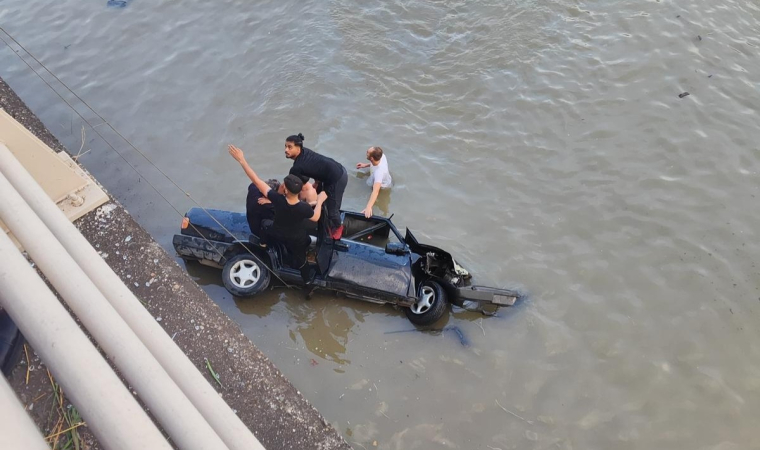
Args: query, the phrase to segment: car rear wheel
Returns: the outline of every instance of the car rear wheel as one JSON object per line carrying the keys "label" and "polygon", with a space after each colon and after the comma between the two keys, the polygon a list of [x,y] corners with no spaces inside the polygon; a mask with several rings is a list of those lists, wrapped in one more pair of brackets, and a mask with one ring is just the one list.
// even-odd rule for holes
{"label": "car rear wheel", "polygon": [[446,292],[440,284],[429,279],[421,284],[418,291],[417,301],[410,307],[405,310],[407,316],[410,321],[417,325],[429,325],[435,323],[446,313],[449,303]]}
{"label": "car rear wheel", "polygon": [[237,255],[227,260],[226,264],[224,265],[222,277],[225,288],[233,295],[243,297],[254,295],[264,290],[269,286],[270,280],[270,273],[268,269],[264,267],[259,259],[246,253]]}

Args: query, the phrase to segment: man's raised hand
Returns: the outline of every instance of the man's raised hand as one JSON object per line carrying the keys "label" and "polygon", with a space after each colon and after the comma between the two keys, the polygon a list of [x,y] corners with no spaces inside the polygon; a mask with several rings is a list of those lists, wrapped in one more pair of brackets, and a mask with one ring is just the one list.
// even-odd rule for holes
{"label": "man's raised hand", "polygon": [[231,144],[229,146],[228,144],[229,153],[237,162],[242,163],[245,161],[245,157],[243,151],[237,147]]}

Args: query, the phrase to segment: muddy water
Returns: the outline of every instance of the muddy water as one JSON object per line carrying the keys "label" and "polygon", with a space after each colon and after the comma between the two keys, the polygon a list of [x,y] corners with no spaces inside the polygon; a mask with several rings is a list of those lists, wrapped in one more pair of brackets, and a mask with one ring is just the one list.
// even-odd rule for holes
{"label": "muddy water", "polygon": [[[187,267],[212,296],[355,448],[406,449],[608,448],[739,449],[760,447],[760,337],[756,325],[760,311],[758,172],[760,161],[758,28],[760,9],[755,2],[723,1],[463,1],[281,2],[133,2],[123,9],[106,7],[106,2],[3,0],[0,6],[0,24],[204,206],[241,209],[247,181],[223,149],[231,141],[246,150],[252,165],[267,177],[285,174],[289,165],[282,155],[283,136],[303,131],[307,145],[352,167],[371,144],[386,149],[396,186],[381,202],[381,213],[414,230],[420,239],[451,250],[485,284],[525,288],[531,295],[524,303],[491,319],[456,310],[439,325],[452,332],[415,332],[402,314],[390,308],[324,295],[305,303],[295,292],[275,291],[256,299],[232,299],[220,286],[218,271]],[[0,49],[0,73],[72,152],[91,150],[81,160],[167,248],[180,216],[151,186],[182,212],[192,202],[124,143],[98,126],[122,156],[109,149],[89,127],[82,146],[81,120],[7,48]],[[343,205],[361,210],[369,193],[363,179],[353,169]],[[93,116],[64,94],[89,120]]]}

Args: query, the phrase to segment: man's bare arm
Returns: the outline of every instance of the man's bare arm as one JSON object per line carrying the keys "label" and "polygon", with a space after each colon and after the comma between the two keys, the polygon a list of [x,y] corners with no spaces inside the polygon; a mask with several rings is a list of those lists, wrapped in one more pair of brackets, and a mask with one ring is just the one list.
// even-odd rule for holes
{"label": "man's bare arm", "polygon": [[317,197],[317,203],[315,207],[313,216],[309,219],[313,222],[318,222],[321,216],[322,206],[324,202],[327,198],[327,194],[325,192],[321,192]]}
{"label": "man's bare arm", "polygon": [[249,178],[264,196],[266,197],[270,188],[263,180],[262,181],[248,164],[244,156],[243,151],[235,146],[230,144],[228,147],[230,155],[239,163]]}
{"label": "man's bare arm", "polygon": [[382,184],[379,182],[373,184],[373,188],[372,193],[366,207],[361,213],[364,213],[366,218],[370,218],[373,214],[372,209],[377,198],[379,194]]}

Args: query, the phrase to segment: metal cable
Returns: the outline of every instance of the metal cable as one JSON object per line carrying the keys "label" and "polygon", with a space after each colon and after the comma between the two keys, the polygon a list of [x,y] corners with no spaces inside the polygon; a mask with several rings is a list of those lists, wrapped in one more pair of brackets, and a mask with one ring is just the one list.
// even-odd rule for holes
{"label": "metal cable", "polygon": [[[198,207],[202,210],[228,234],[235,239],[235,235],[220,222],[205,208],[196,201],[190,194],[181,187],[149,158],[117,130],[101,115],[61,80],[2,27],[0,27],[1,31],[7,36],[47,72],[102,121],[98,126],[105,124],[121,138]],[[4,44],[23,62],[73,111],[122,159],[141,177],[145,180],[148,185],[182,218],[186,215],[180,211],[132,164],[86,119],[46,80],[22,57],[11,46],[6,40],[0,37]],[[279,276],[250,249],[241,241],[237,241],[245,250],[274,276],[288,288],[292,287]],[[197,233],[203,239],[224,259],[224,255],[192,224],[189,224]]]}

